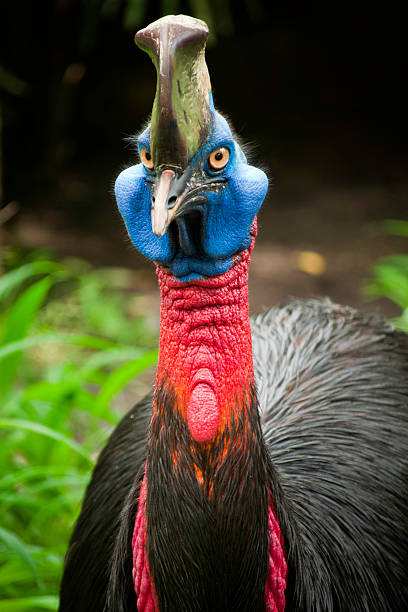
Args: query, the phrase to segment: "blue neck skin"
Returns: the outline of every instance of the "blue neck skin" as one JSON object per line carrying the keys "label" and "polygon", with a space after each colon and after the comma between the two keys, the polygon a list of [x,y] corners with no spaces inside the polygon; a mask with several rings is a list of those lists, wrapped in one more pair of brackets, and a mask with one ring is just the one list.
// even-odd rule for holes
{"label": "blue neck skin", "polygon": [[[212,116],[212,128],[209,138],[189,164],[195,191],[203,184],[202,192],[203,200],[195,209],[200,211],[200,223],[193,228],[189,227],[188,215],[178,217],[176,229],[158,237],[152,232],[151,217],[151,199],[153,186],[155,182],[155,172],[149,170],[141,163],[124,170],[118,177],[115,184],[115,192],[118,208],[123,218],[130,238],[135,247],[149,259],[167,268],[178,280],[187,282],[191,280],[220,275],[233,266],[233,256],[249,247],[251,240],[250,230],[254,219],[265,197],[268,186],[267,177],[263,171],[248,164],[244,153],[234,139],[227,121],[215,109],[210,95],[210,105]],[[227,147],[231,156],[224,170],[212,172],[208,163],[209,154],[219,147]],[[150,151],[150,126],[138,136],[138,149],[144,148]],[[193,231],[200,234],[198,238],[191,235]],[[214,187],[207,187],[213,179]]]}

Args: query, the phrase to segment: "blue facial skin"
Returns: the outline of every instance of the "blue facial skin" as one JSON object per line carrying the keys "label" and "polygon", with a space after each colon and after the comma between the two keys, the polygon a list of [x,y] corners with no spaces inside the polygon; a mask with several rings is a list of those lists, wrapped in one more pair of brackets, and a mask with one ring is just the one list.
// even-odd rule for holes
{"label": "blue facial skin", "polygon": [[[205,175],[205,180],[216,179],[227,179],[215,188],[202,188],[207,200],[202,206],[203,218],[201,229],[201,253],[196,253],[189,237],[182,216],[178,219],[179,233],[185,232],[186,239],[176,244],[169,231],[159,238],[152,232],[151,217],[151,186],[156,176],[141,163],[124,170],[118,177],[115,184],[115,192],[118,208],[123,218],[132,243],[146,257],[164,266],[181,281],[186,281],[219,275],[227,271],[233,264],[232,256],[248,248],[251,242],[250,227],[266,195],[268,183],[265,173],[259,169],[249,165],[244,154],[234,139],[226,120],[212,108],[213,124],[210,136],[206,143],[190,163],[191,168],[199,177]],[[229,161],[223,170],[216,172],[211,171],[208,164],[208,159],[212,151],[222,146],[228,148],[230,155]],[[138,138],[139,151],[143,147],[150,151],[149,134],[149,126]]]}

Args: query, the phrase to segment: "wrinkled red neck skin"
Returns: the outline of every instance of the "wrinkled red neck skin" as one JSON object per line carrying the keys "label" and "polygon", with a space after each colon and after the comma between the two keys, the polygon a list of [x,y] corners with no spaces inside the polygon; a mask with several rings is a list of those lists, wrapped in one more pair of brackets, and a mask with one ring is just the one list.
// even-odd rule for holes
{"label": "wrinkled red neck skin", "polygon": [[[236,261],[232,268],[220,276],[192,281],[187,284],[179,281],[165,269],[158,266],[157,271],[161,297],[160,347],[156,383],[156,388],[170,384],[177,397],[177,405],[186,421],[192,437],[197,442],[205,444],[210,442],[220,433],[230,417],[231,404],[240,405],[240,395],[248,394],[253,380],[252,345],[248,309],[248,267],[255,238],[253,238],[251,247],[236,257]],[[239,401],[231,402],[233,396]]]}
{"label": "wrinkled red neck skin", "polygon": [[[231,418],[231,410],[238,410],[248,398],[254,382],[251,335],[248,304],[248,270],[256,233],[256,221],[252,229],[252,243],[248,249],[236,256],[233,267],[220,276],[192,281],[185,283],[179,281],[164,268],[156,266],[161,296],[160,347],[155,389],[168,385],[175,391],[175,408],[186,421],[192,438],[200,444],[208,445],[220,434]],[[285,605],[284,591],[286,586],[287,567],[280,528],[272,503],[270,503],[268,519],[269,533],[269,558],[264,600],[265,610],[269,612],[283,612]],[[133,581],[138,600],[138,612],[157,609],[145,551],[145,518],[146,480],[142,485],[133,537]]]}

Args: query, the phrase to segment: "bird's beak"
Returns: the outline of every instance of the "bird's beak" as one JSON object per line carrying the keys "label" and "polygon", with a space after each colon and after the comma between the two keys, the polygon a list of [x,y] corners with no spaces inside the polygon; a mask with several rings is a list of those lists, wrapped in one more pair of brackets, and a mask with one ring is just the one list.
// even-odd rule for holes
{"label": "bird's beak", "polygon": [[169,216],[171,211],[168,207],[171,187],[175,177],[174,171],[170,169],[165,169],[161,174],[158,184],[152,197],[152,202],[151,217],[153,233],[157,236],[162,236],[166,231],[174,215]]}
{"label": "bird's beak", "polygon": [[[158,182],[152,196],[151,218],[153,231],[156,236],[160,236],[164,235],[172,221],[178,216],[186,211],[190,204],[196,204],[206,199],[206,197],[197,184],[192,188],[190,184],[190,179],[192,174],[190,169],[187,169],[179,178],[172,169],[166,168],[160,174]],[[205,189],[207,185],[200,186]]]}
{"label": "bird's beak", "polygon": [[188,173],[188,166],[208,138],[211,130],[210,81],[204,55],[208,29],[204,22],[187,16],[179,15],[163,17],[137,33],[135,39],[136,43],[149,54],[156,68],[157,74],[157,86],[151,119],[150,142],[152,158],[158,179],[152,200],[152,229],[157,236],[163,235],[181,205],[183,197],[179,187],[177,195],[172,194],[172,187]]}

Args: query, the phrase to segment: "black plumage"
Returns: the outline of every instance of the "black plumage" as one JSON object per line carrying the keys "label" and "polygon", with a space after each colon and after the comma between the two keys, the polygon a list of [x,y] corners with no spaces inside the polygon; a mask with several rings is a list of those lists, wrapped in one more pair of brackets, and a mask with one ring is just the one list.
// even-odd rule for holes
{"label": "black plumage", "polygon": [[[408,468],[408,338],[380,317],[362,314],[353,309],[319,299],[293,302],[274,308],[252,320],[253,348],[256,388],[262,432],[260,454],[265,447],[265,467],[268,473],[269,486],[284,537],[288,566],[288,583],[286,591],[286,610],[307,611],[399,611],[408,609],[408,520],[406,511]],[[128,611],[136,609],[136,596],[133,589],[131,541],[139,489],[146,460],[146,447],[152,404],[151,394],[127,414],[112,435],[97,464],[71,541],[61,588],[61,611]],[[181,610],[171,598],[163,609]],[[184,609],[238,609],[207,606]],[[186,531],[185,538],[195,538],[194,533]],[[241,610],[253,609],[247,601]]]}

